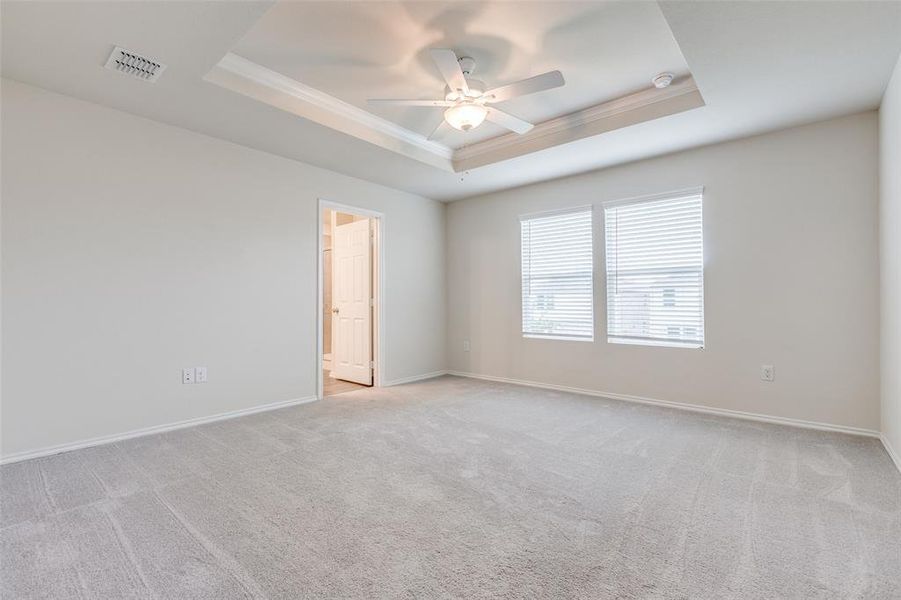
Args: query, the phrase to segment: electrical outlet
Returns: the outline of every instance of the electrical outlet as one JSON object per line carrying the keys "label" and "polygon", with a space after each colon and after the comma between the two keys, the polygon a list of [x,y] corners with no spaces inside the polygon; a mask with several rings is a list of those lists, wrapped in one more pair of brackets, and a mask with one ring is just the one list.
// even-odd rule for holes
{"label": "electrical outlet", "polygon": [[185,368],[182,372],[182,384],[191,384],[195,383],[195,370],[192,368]]}
{"label": "electrical outlet", "polygon": [[765,381],[770,382],[774,381],[774,365],[761,365],[760,372],[760,376],[761,380]]}
{"label": "electrical outlet", "polygon": [[471,348],[470,340],[464,340],[463,343],[463,351],[465,352],[469,352]]}
{"label": "electrical outlet", "polygon": [[195,367],[195,383],[207,383],[207,367]]}

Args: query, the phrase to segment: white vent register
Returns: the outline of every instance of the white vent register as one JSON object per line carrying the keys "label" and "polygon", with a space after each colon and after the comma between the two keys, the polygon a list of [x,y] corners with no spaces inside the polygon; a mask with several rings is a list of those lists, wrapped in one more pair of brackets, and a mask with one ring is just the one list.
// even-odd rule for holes
{"label": "white vent register", "polygon": [[120,47],[116,46],[113,50],[105,65],[106,68],[112,70],[125,74],[144,81],[155,82],[166,68],[166,65],[154,59],[150,58]]}

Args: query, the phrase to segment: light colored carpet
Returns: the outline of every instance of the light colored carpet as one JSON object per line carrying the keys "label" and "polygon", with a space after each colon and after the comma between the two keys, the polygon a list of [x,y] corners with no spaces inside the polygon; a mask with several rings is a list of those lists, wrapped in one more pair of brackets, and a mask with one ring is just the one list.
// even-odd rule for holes
{"label": "light colored carpet", "polygon": [[2,598],[647,598],[901,598],[901,476],[876,440],[724,419],[678,411],[508,385],[447,377],[394,388],[364,390],[292,408],[2,467]]}

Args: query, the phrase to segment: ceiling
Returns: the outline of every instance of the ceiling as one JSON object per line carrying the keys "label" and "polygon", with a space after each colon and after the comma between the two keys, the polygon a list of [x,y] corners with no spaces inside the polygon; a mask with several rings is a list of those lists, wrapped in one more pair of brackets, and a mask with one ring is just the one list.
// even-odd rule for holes
{"label": "ceiling", "polygon": [[[901,47],[901,3],[897,2],[485,2],[374,3],[370,2],[84,2],[72,0],[61,2],[2,2],[2,76],[435,199],[450,200],[877,107]],[[236,54],[357,108],[375,112],[364,103],[369,96],[432,97],[442,86],[425,53],[429,47],[461,48],[478,60],[476,75],[492,85],[559,68],[568,81],[564,88],[509,102],[509,112],[542,121],[635,92],[661,69],[692,75],[706,105],[624,126],[457,173],[389,149],[345,129],[336,128],[205,80],[228,54]],[[155,85],[130,79],[102,68],[114,44],[159,58],[169,66]],[[412,109],[380,108],[375,116],[420,135],[433,127],[437,116]],[[462,143],[450,135],[440,140],[453,148]]]}
{"label": "ceiling", "polygon": [[[247,33],[231,52],[423,135],[429,135],[442,119],[442,108],[368,106],[367,98],[443,99],[445,84],[428,53],[430,48],[450,48],[477,61],[474,76],[491,88],[553,70],[563,71],[567,86],[506,101],[503,109],[529,121],[539,123],[650,87],[652,77],[667,70],[682,78],[690,72],[658,6],[652,2],[480,2],[452,3],[428,1],[424,2],[278,2]],[[467,134],[442,126],[435,139],[454,148],[504,134],[508,131],[489,122]]]}

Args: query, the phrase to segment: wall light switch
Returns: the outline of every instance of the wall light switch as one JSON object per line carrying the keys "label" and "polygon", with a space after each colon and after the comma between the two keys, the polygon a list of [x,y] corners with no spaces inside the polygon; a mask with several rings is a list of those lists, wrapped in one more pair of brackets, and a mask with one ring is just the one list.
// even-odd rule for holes
{"label": "wall light switch", "polygon": [[760,376],[761,380],[765,381],[770,382],[774,381],[774,365],[761,365]]}
{"label": "wall light switch", "polygon": [[185,368],[182,372],[182,384],[191,384],[195,383],[195,370],[192,368]]}
{"label": "wall light switch", "polygon": [[463,343],[463,351],[465,352],[469,352],[471,348],[470,340],[464,340]]}
{"label": "wall light switch", "polygon": [[195,383],[207,383],[207,367],[195,367]]}

